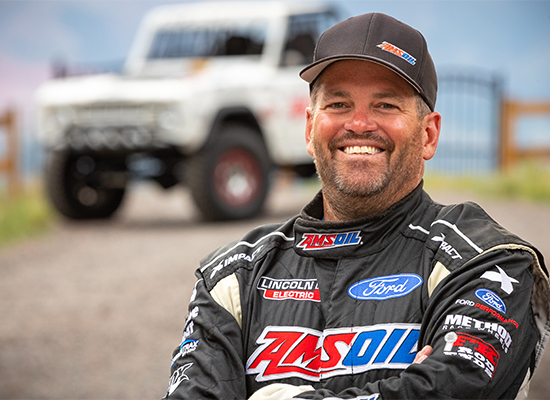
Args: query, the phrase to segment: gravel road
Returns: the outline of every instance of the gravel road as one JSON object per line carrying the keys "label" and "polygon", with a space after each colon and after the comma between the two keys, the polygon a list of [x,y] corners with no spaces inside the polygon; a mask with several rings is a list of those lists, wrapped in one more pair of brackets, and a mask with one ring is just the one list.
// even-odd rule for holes
{"label": "gravel road", "polygon": [[[313,194],[315,189],[281,178],[271,195],[265,215],[252,221],[233,223],[201,223],[186,191],[180,188],[166,192],[146,184],[135,185],[131,188],[124,207],[114,220],[79,224],[59,221],[48,235],[20,243],[0,250],[0,390],[0,399],[158,399],[163,396],[167,385],[171,351],[179,343],[188,300],[194,283],[193,273],[202,257],[217,247],[239,237],[256,225],[285,219],[296,213]],[[550,244],[547,238],[550,219],[550,205],[473,199],[480,202],[497,221],[539,247],[543,253],[550,255]],[[530,399],[550,399],[550,350],[532,382]],[[434,199],[447,203],[465,200],[466,194],[434,193]]]}

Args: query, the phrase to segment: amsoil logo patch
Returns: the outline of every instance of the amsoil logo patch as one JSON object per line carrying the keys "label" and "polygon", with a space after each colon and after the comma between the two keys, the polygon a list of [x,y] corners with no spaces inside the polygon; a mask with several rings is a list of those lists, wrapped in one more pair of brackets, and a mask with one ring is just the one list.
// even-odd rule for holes
{"label": "amsoil logo patch", "polygon": [[403,59],[412,65],[416,65],[416,60],[413,56],[401,49],[396,46],[385,41],[384,42],[376,46],[378,47],[385,51],[389,52]]}
{"label": "amsoil logo patch", "polygon": [[300,300],[320,302],[320,293],[316,279],[274,279],[266,277],[262,277],[259,282],[257,288],[264,291],[263,298],[274,300]]}
{"label": "amsoil logo patch", "polygon": [[304,234],[302,240],[296,247],[306,250],[316,250],[336,248],[338,247],[356,245],[361,244],[361,240],[360,231],[352,231],[354,232],[349,232],[333,234]]}
{"label": "amsoil logo patch", "polygon": [[380,324],[371,326],[335,328],[319,331],[308,328],[292,326],[267,326],[256,341],[258,348],[249,358],[246,365],[246,374],[254,374],[258,382],[294,377],[315,381],[339,375],[353,375],[376,369],[405,369],[412,363],[416,355],[420,326],[416,324]]}

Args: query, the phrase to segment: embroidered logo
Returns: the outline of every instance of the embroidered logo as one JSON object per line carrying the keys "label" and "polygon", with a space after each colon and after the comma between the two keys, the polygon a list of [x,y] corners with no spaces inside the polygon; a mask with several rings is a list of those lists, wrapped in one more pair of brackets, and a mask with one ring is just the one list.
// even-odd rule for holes
{"label": "embroidered logo", "polygon": [[508,294],[512,293],[514,289],[512,283],[519,283],[519,281],[507,275],[504,270],[497,265],[494,266],[498,269],[498,272],[490,271],[485,272],[481,277],[481,278],[490,280],[496,282],[501,282],[501,289]]}
{"label": "embroidered logo", "polygon": [[256,341],[259,346],[246,362],[246,374],[255,374],[257,382],[296,377],[311,381],[319,381],[333,376],[359,374],[366,371],[380,369],[406,369],[413,361],[416,354],[420,328],[419,324],[380,324],[371,326],[334,328],[322,331],[296,326],[267,326]]}
{"label": "embroidered logo", "polygon": [[302,240],[296,247],[306,250],[313,250],[330,249],[345,246],[357,245],[361,243],[360,231],[352,231],[354,232],[349,232],[333,234],[304,234]]}
{"label": "embroidered logo", "polygon": [[274,279],[267,277],[261,277],[259,282],[257,288],[264,291],[263,296],[264,298],[272,300],[285,300],[292,299],[292,300],[321,302],[319,288],[316,279]]}
{"label": "embroidered logo", "polygon": [[496,294],[490,290],[486,289],[479,289],[474,293],[478,298],[498,311],[503,312],[501,313],[506,313],[506,306],[503,300]]}
{"label": "embroidered logo", "polygon": [[415,65],[417,59],[413,57],[413,56],[401,49],[396,46],[384,41],[384,42],[376,46],[378,47],[385,51],[389,52],[403,59],[412,65]]}
{"label": "embroidered logo", "polygon": [[446,344],[444,348],[443,353],[448,356],[458,356],[470,361],[480,368],[492,379],[499,362],[500,355],[493,346],[477,337],[465,333],[455,332],[449,332],[444,337]]}
{"label": "embroidered logo", "polygon": [[348,294],[353,298],[360,300],[385,300],[404,296],[410,293],[423,283],[423,279],[419,276],[415,274],[398,274],[396,275],[384,276],[363,280],[352,285],[348,290]]}

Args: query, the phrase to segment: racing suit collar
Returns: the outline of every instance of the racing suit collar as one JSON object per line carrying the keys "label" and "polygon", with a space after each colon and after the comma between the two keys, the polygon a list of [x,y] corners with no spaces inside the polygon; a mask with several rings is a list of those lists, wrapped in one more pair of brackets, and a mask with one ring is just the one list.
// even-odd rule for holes
{"label": "racing suit collar", "polygon": [[312,257],[336,259],[344,257],[361,257],[381,250],[388,245],[397,234],[408,225],[407,221],[411,220],[428,205],[425,199],[430,197],[423,191],[423,182],[421,182],[411,193],[384,212],[378,215],[345,222],[327,222],[322,220],[323,214],[323,204],[322,191],[318,192],[314,199],[308,204],[304,208],[294,224],[295,239],[294,248],[299,255]]}

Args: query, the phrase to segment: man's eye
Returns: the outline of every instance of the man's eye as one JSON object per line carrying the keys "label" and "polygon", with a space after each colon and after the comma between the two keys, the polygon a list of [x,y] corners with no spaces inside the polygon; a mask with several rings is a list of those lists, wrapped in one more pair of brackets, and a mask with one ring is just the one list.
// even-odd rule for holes
{"label": "man's eye", "polygon": [[338,109],[346,107],[344,106],[346,105],[342,102],[336,102],[328,105],[328,108],[333,108]]}
{"label": "man's eye", "polygon": [[379,106],[380,108],[385,109],[391,110],[392,109],[397,109],[398,107],[392,104],[386,103],[381,103]]}

